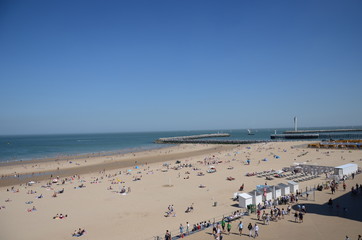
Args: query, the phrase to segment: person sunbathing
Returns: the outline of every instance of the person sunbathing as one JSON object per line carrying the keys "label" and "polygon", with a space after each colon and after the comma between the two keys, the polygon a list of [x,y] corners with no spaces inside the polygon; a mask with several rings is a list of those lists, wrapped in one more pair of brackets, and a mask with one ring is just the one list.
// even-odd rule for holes
{"label": "person sunbathing", "polygon": [[121,194],[126,192],[126,191],[125,187],[123,187],[120,192]]}
{"label": "person sunbathing", "polygon": [[185,213],[189,213],[189,212],[193,211],[193,206],[191,206],[187,208],[185,212]]}
{"label": "person sunbathing", "polygon": [[75,230],[75,232],[71,235],[74,236],[79,237],[85,234],[85,229],[83,229],[79,228],[79,230]]}

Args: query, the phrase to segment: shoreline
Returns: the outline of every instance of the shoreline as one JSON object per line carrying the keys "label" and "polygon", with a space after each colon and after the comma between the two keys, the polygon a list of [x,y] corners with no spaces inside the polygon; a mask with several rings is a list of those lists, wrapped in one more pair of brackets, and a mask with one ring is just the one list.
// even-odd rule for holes
{"label": "shoreline", "polygon": [[159,145],[162,145],[158,144],[159,146],[155,147],[151,147],[147,148],[143,147],[128,148],[115,150],[111,151],[103,151],[97,152],[83,153],[65,154],[63,155],[59,153],[57,156],[51,157],[47,157],[27,159],[12,160],[0,161],[0,167],[5,166],[15,165],[27,163],[40,163],[46,161],[68,160],[73,159],[81,159],[91,157],[105,157],[123,154],[142,152],[173,147],[178,145],[180,144],[162,144],[165,147]]}
{"label": "shoreline", "polygon": [[[18,168],[31,165],[36,166],[39,164],[49,164],[52,165],[43,170],[36,170],[35,167],[21,173],[17,171],[12,173],[2,174],[0,181],[0,187],[10,186],[27,183],[31,180],[36,182],[45,180],[49,180],[53,177],[64,177],[94,173],[104,170],[111,170],[137,166],[138,165],[144,165],[161,162],[170,161],[203,155],[234,148],[236,146],[220,145],[203,145],[203,148],[194,151],[180,152],[171,153],[173,150],[178,148],[182,145],[177,144],[177,145],[142,151],[102,156],[94,155],[83,155],[77,158],[72,157],[68,157],[60,159],[41,159],[32,161],[20,162],[13,162],[7,165],[0,165],[0,171],[1,173],[4,167],[11,167]],[[52,164],[59,165],[62,163],[73,163],[74,161],[75,165],[63,168],[54,166]],[[159,150],[165,150],[169,152],[160,157]],[[81,164],[83,160],[85,161],[82,166]],[[186,146],[191,144],[185,144]],[[142,156],[137,156],[138,154]]]}

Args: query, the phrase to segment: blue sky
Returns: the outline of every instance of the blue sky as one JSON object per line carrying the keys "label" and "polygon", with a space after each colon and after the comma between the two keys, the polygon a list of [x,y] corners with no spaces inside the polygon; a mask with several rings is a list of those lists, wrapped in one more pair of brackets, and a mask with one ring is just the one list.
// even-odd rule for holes
{"label": "blue sky", "polygon": [[67,133],[221,129],[293,127],[293,117],[298,116],[300,127],[323,126],[351,126],[362,125],[362,1],[307,0],[303,1],[133,1],[64,1],[0,0],[0,134]]}

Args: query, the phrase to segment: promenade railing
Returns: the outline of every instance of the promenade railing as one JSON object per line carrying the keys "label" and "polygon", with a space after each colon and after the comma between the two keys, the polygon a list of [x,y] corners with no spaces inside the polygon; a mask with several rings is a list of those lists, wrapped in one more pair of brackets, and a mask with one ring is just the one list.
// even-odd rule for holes
{"label": "promenade railing", "polygon": [[[228,212],[224,214],[214,217],[211,219],[203,220],[196,223],[194,223],[190,224],[190,226],[189,233],[186,232],[186,227],[187,226],[183,225],[183,238],[187,238],[189,236],[213,227],[213,223],[218,224],[216,223],[221,223],[222,220],[225,219],[225,221],[230,221],[230,222],[238,220],[243,219],[244,215],[248,215],[248,211],[244,211],[247,209],[239,209],[239,213],[238,217],[232,217],[236,211]],[[171,232],[170,233],[172,237],[171,239],[174,240],[182,238],[181,234],[180,233],[180,229],[172,229],[167,231]],[[207,227],[202,227],[199,229],[192,231],[193,229],[194,224],[197,224],[202,222],[205,222],[211,224]],[[165,229],[165,233],[159,234],[150,238],[144,239],[147,240],[164,240],[166,231]]]}

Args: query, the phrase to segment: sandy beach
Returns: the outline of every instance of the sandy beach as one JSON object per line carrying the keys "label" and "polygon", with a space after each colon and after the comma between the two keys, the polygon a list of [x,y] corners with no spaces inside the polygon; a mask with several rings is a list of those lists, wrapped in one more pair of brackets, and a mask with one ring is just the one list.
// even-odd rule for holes
{"label": "sandy beach", "polygon": [[[249,145],[179,145],[169,148],[111,156],[64,159],[1,165],[0,175],[4,176],[0,182],[0,218],[1,226],[0,239],[120,239],[151,239],[157,235],[163,236],[167,228],[174,234],[178,233],[178,227],[187,222],[191,224],[216,218],[239,209],[231,198],[238,190],[241,184],[245,184],[244,193],[253,190],[256,185],[264,184],[267,180],[255,176],[247,177],[247,173],[282,169],[298,163],[305,163],[326,166],[336,166],[352,162],[362,166],[362,154],[360,150],[332,149],[311,149],[306,147],[307,142],[273,142]],[[332,196],[325,191],[317,193],[315,201],[305,201],[315,212],[306,215],[305,223],[297,225],[286,219],[265,227],[261,226],[260,232],[263,239],[278,239],[288,236],[298,239],[318,239],[325,237],[332,239],[341,239],[349,234],[355,238],[362,227],[361,220],[354,215],[361,215],[361,209],[349,209],[348,216],[340,216],[335,212],[322,211],[325,203]],[[191,239],[213,239],[209,229],[185,238]],[[300,188],[310,187],[327,181],[324,176],[300,184]],[[347,191],[355,183],[361,184],[361,175],[357,175],[355,179],[347,181]],[[80,228],[85,229],[86,233],[79,237],[73,237],[71,233]],[[171,204],[175,212],[169,217],[163,216]],[[276,178],[266,183],[271,185],[288,181]],[[244,217],[243,221],[256,223],[255,216]],[[240,239],[240,235],[224,235],[224,239]],[[332,198],[342,197],[345,192],[339,190]],[[218,170],[214,173],[206,173],[211,165]],[[195,208],[189,214],[184,212],[191,204]],[[45,173],[24,179],[23,175],[30,175],[34,173]],[[53,219],[57,214],[68,215],[62,219]],[[127,191],[123,194],[118,193],[123,187]],[[332,232],[328,229],[341,223]],[[30,186],[24,184],[30,181],[36,182]],[[20,177],[7,177],[18,173]],[[234,181],[228,181],[227,177],[234,177]],[[246,164],[246,159],[250,159],[250,165]],[[235,222],[232,230],[236,232]],[[51,184],[52,179],[58,179]]]}

